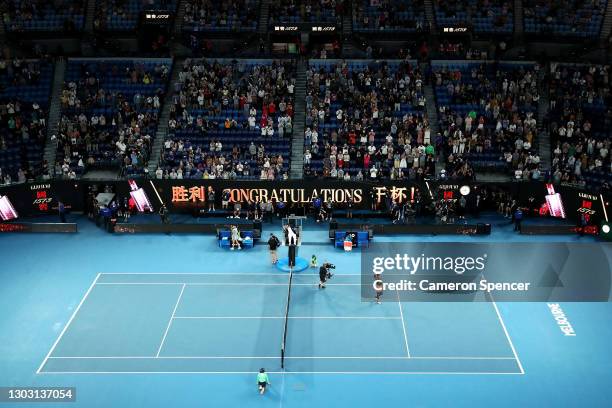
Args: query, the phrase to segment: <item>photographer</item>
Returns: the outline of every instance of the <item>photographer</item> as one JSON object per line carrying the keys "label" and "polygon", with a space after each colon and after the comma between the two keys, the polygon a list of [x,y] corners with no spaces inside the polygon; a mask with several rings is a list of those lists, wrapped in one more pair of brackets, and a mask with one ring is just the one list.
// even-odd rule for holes
{"label": "photographer", "polygon": [[316,222],[321,222],[326,220],[327,218],[327,213],[323,207],[320,207],[318,212]]}
{"label": "photographer", "polygon": [[325,285],[327,280],[332,278],[333,274],[328,270],[333,269],[335,269],[335,265],[332,264],[328,262],[324,262],[321,266],[319,270],[319,276],[320,280],[319,285],[319,289],[322,289],[326,287]]}

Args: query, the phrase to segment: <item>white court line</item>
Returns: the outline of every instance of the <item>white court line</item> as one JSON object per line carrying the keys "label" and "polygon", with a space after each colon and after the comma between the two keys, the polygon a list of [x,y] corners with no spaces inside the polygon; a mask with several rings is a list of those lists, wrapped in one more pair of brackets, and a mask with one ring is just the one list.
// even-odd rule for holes
{"label": "white court line", "polygon": [[[221,272],[201,273],[194,272],[176,273],[143,272],[106,272],[100,274],[102,275],[219,275],[242,276],[284,276],[288,274],[280,271],[277,273],[225,273]],[[348,276],[361,276],[361,273],[339,273],[334,275],[335,277]],[[296,276],[303,275],[311,275],[318,276],[318,272],[296,272]]]}
{"label": "white court line", "polygon": [[[366,371],[355,371],[351,372],[341,371],[331,371],[327,372],[323,371],[296,372],[276,371],[269,371],[268,374],[281,375],[316,375],[320,374],[327,375],[419,375],[522,375],[525,373],[515,372],[388,372]],[[234,375],[236,374],[252,376],[256,371],[230,371],[226,372],[220,371],[46,371],[39,374],[61,375],[89,374],[113,375],[118,374],[141,374],[145,375],[158,374],[185,374],[189,375],[198,374]]]}
{"label": "white court line", "polygon": [[279,407],[282,408],[285,389],[285,377],[284,375],[282,376],[281,389],[279,401]]}
{"label": "white court line", "polygon": [[55,341],[41,364],[35,373],[40,374],[42,368],[43,368],[50,356],[53,352],[61,339],[70,325],[86,299],[96,284],[101,274],[99,272],[96,277],[81,300],[68,321],[64,327],[60,334]]}
{"label": "white court line", "polygon": [[[278,356],[53,356],[48,359],[65,360],[77,360],[81,359],[86,360],[146,360],[150,359],[155,360],[161,359],[172,360],[213,360],[226,359],[230,360],[253,359],[278,359]],[[340,360],[344,359],[357,360],[411,360],[415,359],[420,360],[515,360],[515,357],[477,357],[457,356],[459,357],[435,356],[430,357],[422,356],[417,357],[397,356],[299,356],[286,356],[285,359],[335,359]]]}
{"label": "white court line", "polygon": [[[334,371],[290,372],[283,371],[277,372],[268,372],[272,374],[306,374],[369,375],[373,374],[394,375],[520,375],[524,374],[524,370],[497,307],[496,303],[492,300],[493,305],[515,357],[410,357],[414,359],[441,359],[505,360],[511,359],[516,360],[521,371],[516,372],[402,372],[353,371],[349,372]],[[99,273],[93,282],[41,365],[37,370],[37,374],[159,374],[245,374],[252,375],[252,372],[195,371],[96,371],[49,371],[41,372],[48,359],[59,359],[71,357],[54,357],[50,356],[59,342],[78,311],[99,279],[100,275],[108,274],[127,275],[174,275],[166,273]],[[280,275],[275,273],[261,274],[251,274],[241,273],[235,274],[213,273],[177,273],[177,275],[185,274],[200,275]],[[367,359],[371,357],[359,356],[361,357],[285,357],[289,358],[306,358]],[[182,295],[183,289],[176,304],[174,314]],[[162,346],[170,326],[170,322],[160,348]],[[403,314],[400,303],[401,320],[403,324]],[[395,357],[377,357],[381,359],[390,359]],[[73,357],[85,359],[94,357]],[[362,275],[360,274],[342,274],[346,275]],[[247,358],[263,358],[261,357],[243,357]],[[276,359],[279,357],[267,357],[271,359]],[[169,358],[160,356],[156,358]],[[173,316],[170,320],[177,318]],[[408,357],[397,357],[404,359]],[[176,283],[184,285],[184,283]]]}
{"label": "white court line", "polygon": [[168,333],[171,326],[177,309],[185,289],[186,285],[184,284],[183,284],[179,295],[174,308],[172,314],[170,318],[165,332],[157,352],[156,357],[159,357],[159,355],[161,351]]}
{"label": "white court line", "polygon": [[400,316],[402,324],[403,332],[405,343],[406,351],[409,358],[410,356],[410,351],[407,336],[406,328],[405,326],[403,312],[401,303],[399,295],[399,291],[396,291],[398,299],[398,303],[400,312]]}
{"label": "white court line", "polygon": [[[399,320],[401,317],[387,316],[370,316],[366,317],[354,316],[289,316],[288,319],[354,319],[358,320],[362,319],[383,320]],[[247,316],[243,317],[231,316],[175,316],[174,319],[285,319],[285,316]]]}
{"label": "white court line", "polygon": [[[238,283],[206,283],[198,282],[194,283],[182,282],[101,282],[96,285],[168,285],[211,286],[282,286],[286,287],[288,283],[246,283],[242,282]],[[326,284],[326,286],[361,286],[361,283],[332,283],[330,284]],[[318,286],[317,281],[312,283],[292,283],[292,286]]]}
{"label": "white court line", "polygon": [[488,292],[491,298],[491,303],[492,303],[496,313],[504,332],[512,351],[515,359],[519,367],[521,374],[525,374],[522,364],[511,339],[508,332],[505,324],[502,318],[497,305],[492,295]]}

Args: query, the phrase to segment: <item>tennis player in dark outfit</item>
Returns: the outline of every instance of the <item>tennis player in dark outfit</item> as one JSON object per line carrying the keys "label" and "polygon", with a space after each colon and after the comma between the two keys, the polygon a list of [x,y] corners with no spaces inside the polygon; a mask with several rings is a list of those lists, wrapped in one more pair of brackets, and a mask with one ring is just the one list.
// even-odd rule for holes
{"label": "tennis player in dark outfit", "polygon": [[381,303],[381,300],[383,292],[383,286],[382,281],[377,281],[375,286],[375,290],[376,296],[375,294],[376,299],[376,303],[379,304]]}

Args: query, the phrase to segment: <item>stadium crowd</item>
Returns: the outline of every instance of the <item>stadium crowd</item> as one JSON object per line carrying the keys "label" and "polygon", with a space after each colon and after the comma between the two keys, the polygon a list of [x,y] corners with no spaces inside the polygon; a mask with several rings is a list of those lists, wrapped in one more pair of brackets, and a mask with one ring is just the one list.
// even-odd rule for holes
{"label": "stadium crowd", "polygon": [[270,25],[278,23],[315,22],[340,22],[344,9],[344,0],[305,0],[301,1],[293,0],[271,0],[269,8],[270,12]]}
{"label": "stadium crowd", "polygon": [[[612,118],[609,65],[550,63],[545,73],[537,62],[433,61],[427,78],[413,60],[310,60],[306,74],[304,138],[304,176],[346,180],[404,179],[417,180],[432,176],[453,180],[472,180],[478,171],[503,171],[518,180],[543,180],[609,189],[612,171],[610,158]],[[38,177],[49,178],[53,169],[56,174],[73,180],[90,168],[121,167],[123,175],[143,175],[146,170],[171,69],[171,60],[70,60],[61,94],[61,115],[57,134],[52,139],[57,145],[57,157],[51,168],[41,158],[47,132],[46,121],[51,83],[51,63],[17,60],[0,60],[0,181],[4,184]],[[168,136],[164,142],[160,164],[153,177],[161,178],[246,179],[279,180],[288,178],[290,143],[294,125],[296,60],[203,60],[185,60],[169,100]],[[542,168],[537,136],[539,124],[551,133],[551,168]],[[424,86],[428,80],[433,85],[440,132],[433,132],[428,119]],[[549,112],[545,123],[538,123],[541,89],[549,93]],[[440,157],[445,169],[436,175],[436,163]]]}
{"label": "stadium crowd", "polygon": [[165,63],[140,63],[132,61],[114,62],[72,63],[69,67],[68,78],[64,85],[61,96],[62,112],[57,139],[58,152],[55,172],[69,178],[74,178],[85,171],[85,167],[100,167],[118,165],[128,174],[142,174],[145,170],[151,147],[151,141],[157,126],[158,116],[168,77],[170,66]]}
{"label": "stadium crowd", "polygon": [[184,22],[183,31],[241,31],[256,30],[259,7],[259,0],[234,0],[230,1],[208,0],[198,0],[185,3]]}
{"label": "stadium crowd", "polygon": [[48,100],[50,92],[52,67],[49,62],[41,60],[24,60],[16,59],[0,59],[0,184],[9,184],[13,182],[21,182],[38,177],[49,178],[48,168],[42,157],[43,148],[47,134],[47,114]]}
{"label": "stadium crowd", "polygon": [[452,27],[469,26],[477,33],[492,33],[509,34],[513,32],[513,11],[512,2],[505,0],[435,0],[434,5],[436,20],[439,25]]}
{"label": "stadium crowd", "polygon": [[287,177],[289,153],[289,138],[293,132],[293,98],[295,83],[295,63],[290,61],[248,64],[201,60],[197,61],[186,61],[179,75],[170,115],[169,126],[170,138],[165,141],[162,166],[157,171],[155,176],[170,177],[175,173],[187,178],[255,178],[273,180]]}
{"label": "stadium crowd", "polygon": [[177,1],[173,0],[96,0],[96,8],[94,16],[94,29],[101,31],[125,31],[137,29],[142,10],[161,10],[172,11],[176,10]]}
{"label": "stadium crowd", "polygon": [[599,34],[607,4],[607,0],[589,0],[585,1],[579,0],[539,0],[535,1],[524,2],[524,10],[525,32],[531,34],[549,34],[561,36],[570,36],[588,38],[596,38]]}
{"label": "stadium crowd", "polygon": [[347,180],[378,179],[420,179],[435,172],[435,147],[425,108],[426,101],[423,91],[423,75],[413,62],[373,63],[365,66],[355,65],[343,61],[335,63],[312,63],[307,73],[308,93],[306,97],[305,146],[304,160],[306,176],[315,177],[320,176]]}
{"label": "stadium crowd", "polygon": [[423,30],[426,26],[425,8],[423,0],[363,0],[356,3],[356,7],[353,13],[353,23],[355,31],[368,32],[374,31],[407,32],[411,32]]}
{"label": "stadium crowd", "polygon": [[3,22],[7,31],[13,32],[32,31],[44,31],[48,32],[57,31],[73,31],[82,30],[84,23],[84,0],[55,0],[51,1],[39,0],[6,0],[0,6],[2,13]]}
{"label": "stadium crowd", "polygon": [[536,142],[537,124],[536,118],[539,98],[538,83],[539,65],[502,65],[478,63],[466,63],[448,66],[442,63],[434,67],[433,79],[438,100],[439,120],[444,143],[444,150],[450,173],[459,171],[456,164],[460,164],[459,169],[465,169],[464,161],[477,169],[498,169],[514,173],[516,179],[538,179],[542,176]]}
{"label": "stadium crowd", "polygon": [[563,182],[595,185],[609,190],[611,169],[610,152],[612,141],[612,116],[610,86],[610,65],[573,65],[552,63],[547,83],[550,89],[550,130],[553,153],[551,170],[554,182]]}

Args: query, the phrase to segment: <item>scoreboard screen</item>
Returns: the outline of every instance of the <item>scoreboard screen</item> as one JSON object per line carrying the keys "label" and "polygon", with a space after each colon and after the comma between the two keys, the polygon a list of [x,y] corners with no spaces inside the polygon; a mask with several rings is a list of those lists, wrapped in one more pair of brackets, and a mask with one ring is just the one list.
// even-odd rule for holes
{"label": "scoreboard screen", "polygon": [[2,221],[6,221],[18,218],[18,214],[17,213],[7,196],[0,196],[0,218]]}
{"label": "scoreboard screen", "polygon": [[549,193],[545,196],[547,208],[549,213],[552,217],[561,218],[565,219],[566,215],[563,203],[560,194],[556,192],[552,184],[546,184],[547,193]]}

